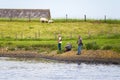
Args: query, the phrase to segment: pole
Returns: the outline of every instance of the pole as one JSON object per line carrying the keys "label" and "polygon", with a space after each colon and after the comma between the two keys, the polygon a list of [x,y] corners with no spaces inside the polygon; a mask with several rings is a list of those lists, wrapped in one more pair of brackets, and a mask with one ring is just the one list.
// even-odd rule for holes
{"label": "pole", "polygon": [[106,22],[106,14],[104,17],[104,21]]}
{"label": "pole", "polygon": [[86,15],[84,15],[84,20],[86,23]]}
{"label": "pole", "polygon": [[68,17],[67,13],[66,16],[66,22],[68,18]]}

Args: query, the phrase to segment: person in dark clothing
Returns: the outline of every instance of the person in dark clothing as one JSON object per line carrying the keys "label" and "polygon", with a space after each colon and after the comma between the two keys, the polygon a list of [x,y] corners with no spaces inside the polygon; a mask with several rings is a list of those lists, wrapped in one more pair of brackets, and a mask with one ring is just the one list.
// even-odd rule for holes
{"label": "person in dark clothing", "polygon": [[80,55],[81,54],[81,50],[83,45],[81,36],[79,34],[77,43],[78,45],[78,51],[77,55]]}
{"label": "person in dark clothing", "polygon": [[65,52],[70,51],[71,51],[72,47],[73,46],[69,43],[67,43],[67,45],[65,47]]}

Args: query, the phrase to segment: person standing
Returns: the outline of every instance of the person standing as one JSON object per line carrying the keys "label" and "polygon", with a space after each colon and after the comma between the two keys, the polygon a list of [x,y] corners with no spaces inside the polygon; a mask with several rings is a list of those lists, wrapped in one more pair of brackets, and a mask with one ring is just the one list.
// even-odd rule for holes
{"label": "person standing", "polygon": [[58,50],[61,51],[62,50],[61,47],[62,42],[62,38],[60,34],[58,34]]}
{"label": "person standing", "polygon": [[81,50],[83,45],[81,36],[79,34],[77,42],[78,46],[78,50],[77,55],[80,55],[81,54]]}

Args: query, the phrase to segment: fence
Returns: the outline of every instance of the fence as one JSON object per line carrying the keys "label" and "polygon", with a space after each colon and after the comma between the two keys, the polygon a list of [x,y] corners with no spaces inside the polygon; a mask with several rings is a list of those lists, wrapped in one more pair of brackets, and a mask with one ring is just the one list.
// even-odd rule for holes
{"label": "fence", "polygon": [[[88,18],[87,20],[87,16],[86,13],[83,17],[83,21],[87,22],[85,21],[90,20],[92,20]],[[105,14],[102,20],[105,22],[107,21],[107,16]],[[67,22],[69,19],[68,14],[66,14],[65,21]]]}
{"label": "fence", "polygon": [[[59,33],[60,32],[49,33],[51,34],[47,33],[46,34],[39,32],[41,31],[36,31],[38,32],[35,32],[31,34],[27,34],[23,32],[16,33],[12,34],[7,34],[3,32],[0,33],[0,39],[17,39],[15,40],[20,39],[57,39],[57,37]],[[88,30],[87,32],[76,33],[74,32],[67,33],[65,34],[61,32],[60,33],[64,39],[76,39],[77,38],[79,34],[81,34],[83,38],[92,38],[97,37],[98,38],[102,36],[104,36],[104,38],[107,38],[113,36],[115,34],[116,34],[120,35],[119,31],[118,31],[114,29],[113,30],[112,32],[106,31],[106,32],[102,30],[98,32],[100,33],[96,34],[96,32]]]}

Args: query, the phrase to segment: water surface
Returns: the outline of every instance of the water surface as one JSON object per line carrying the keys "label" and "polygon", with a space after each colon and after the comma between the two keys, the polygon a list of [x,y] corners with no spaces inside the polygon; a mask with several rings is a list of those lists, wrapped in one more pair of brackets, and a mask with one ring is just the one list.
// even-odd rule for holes
{"label": "water surface", "polygon": [[96,64],[87,64],[83,63],[79,64],[71,63],[59,62],[47,60],[41,59],[36,60],[34,59],[24,59],[8,58],[0,57],[0,80],[120,80],[120,65],[114,65]]}

